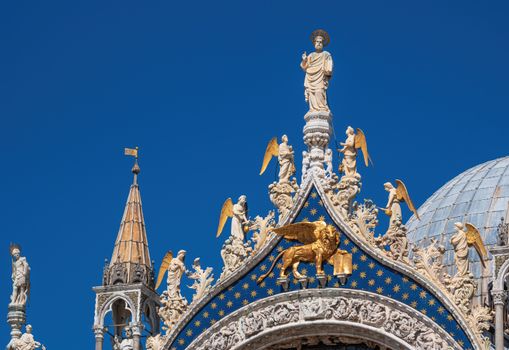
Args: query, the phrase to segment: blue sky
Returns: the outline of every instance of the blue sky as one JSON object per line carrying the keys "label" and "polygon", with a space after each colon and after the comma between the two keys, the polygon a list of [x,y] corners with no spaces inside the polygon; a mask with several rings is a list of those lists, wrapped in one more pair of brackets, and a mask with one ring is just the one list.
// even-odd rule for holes
{"label": "blue sky", "polygon": [[[2,199],[0,203],[2,226],[0,242],[0,299],[7,309],[10,291],[9,241],[19,242],[32,267],[32,295],[27,315],[36,336],[51,349],[73,348],[83,350],[93,347],[93,286],[100,284],[103,260],[110,257],[132,177],[130,171],[132,160],[123,156],[123,147],[140,146],[140,182],[152,258],[159,263],[166,250],[187,249],[189,264],[199,255],[203,264],[214,266],[216,278],[221,270],[219,250],[223,240],[214,238],[221,205],[226,198],[247,194],[251,217],[271,210],[266,186],[273,180],[274,164],[261,178],[258,174],[266,143],[272,137],[286,133],[298,154],[303,150],[302,129],[306,105],[303,99],[303,72],[298,68],[302,51],[313,51],[308,36],[316,27],[328,30],[332,42],[327,48],[335,60],[335,73],[328,92],[337,134],[342,141],[346,125],[362,128],[366,133],[375,167],[361,170],[364,186],[360,197],[372,198],[382,206],[387,199],[382,184],[397,177],[405,181],[417,206],[454,175],[474,165],[508,154],[509,96],[508,2],[440,1],[415,2],[401,1],[331,1],[183,2],[159,1],[127,1],[17,1],[0,3],[0,127]],[[0,339],[8,340],[8,324],[0,321]]]}

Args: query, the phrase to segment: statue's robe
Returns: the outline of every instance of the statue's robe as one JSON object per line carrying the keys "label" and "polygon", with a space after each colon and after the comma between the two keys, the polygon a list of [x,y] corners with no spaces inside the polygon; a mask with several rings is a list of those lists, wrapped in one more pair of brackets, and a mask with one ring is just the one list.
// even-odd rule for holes
{"label": "statue's robe", "polygon": [[350,176],[354,176],[356,173],[356,163],[357,151],[355,147],[355,135],[349,135],[345,142],[345,148],[343,152],[344,155],[342,163],[344,168],[345,175]]}
{"label": "statue's robe", "polygon": [[18,350],[33,350],[37,348],[39,344],[35,341],[33,335],[30,333],[24,333],[15,343],[13,349]]}
{"label": "statue's robe", "polygon": [[332,75],[333,65],[332,57],[329,52],[325,51],[319,52],[321,53],[315,52],[311,53],[306,59],[306,66],[305,70],[306,74],[304,83],[305,89],[305,95],[306,99],[309,103],[309,109],[311,112],[316,111],[330,111],[328,106],[326,92],[328,85],[328,81]]}
{"label": "statue's robe", "polygon": [[457,276],[465,276],[468,272],[468,246],[466,234],[463,230],[459,230],[456,234],[451,237],[451,244],[453,245],[455,253],[455,263],[457,267]]}
{"label": "statue's robe", "polygon": [[234,204],[233,207],[233,215],[231,223],[231,235],[236,239],[238,239],[242,241],[244,240],[244,235],[243,224],[246,220],[246,210],[244,206],[239,204]]}
{"label": "statue's robe", "polygon": [[288,182],[290,177],[294,171],[294,157],[293,152],[289,146],[282,142],[279,146],[279,154],[278,159],[280,167],[279,178],[281,182]]}

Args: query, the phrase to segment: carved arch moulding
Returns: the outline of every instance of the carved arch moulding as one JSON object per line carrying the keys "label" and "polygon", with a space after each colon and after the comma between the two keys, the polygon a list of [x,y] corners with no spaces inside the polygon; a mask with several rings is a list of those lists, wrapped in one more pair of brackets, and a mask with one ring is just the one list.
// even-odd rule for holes
{"label": "carved arch moulding", "polygon": [[366,292],[343,289],[315,289],[313,290],[303,290],[277,295],[254,302],[224,318],[205,331],[188,346],[187,350],[239,350],[264,349],[282,342],[316,335],[358,338],[361,333],[363,339],[396,350],[416,349],[420,350],[435,349],[460,350],[464,348],[437,324],[428,317],[404,304],[380,295]]}

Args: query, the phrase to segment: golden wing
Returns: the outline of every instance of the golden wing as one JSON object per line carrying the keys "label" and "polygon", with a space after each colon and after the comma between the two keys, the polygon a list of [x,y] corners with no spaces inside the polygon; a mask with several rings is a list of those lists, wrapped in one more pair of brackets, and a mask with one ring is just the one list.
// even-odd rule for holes
{"label": "golden wing", "polygon": [[219,223],[216,235],[216,238],[219,237],[222,232],[228,217],[233,217],[233,203],[230,197],[224,203],[221,210],[220,216]]}
{"label": "golden wing", "polygon": [[370,161],[373,166],[373,163],[369,155],[368,150],[367,143],[365,135],[361,129],[357,127],[356,132],[357,130],[354,140],[354,145],[356,149],[357,149],[361,148],[366,167],[367,166],[369,166]]}
{"label": "golden wing", "polygon": [[279,146],[277,142],[277,137],[273,137],[269,142],[266,149],[264,156],[263,163],[261,168],[260,175],[262,175],[265,171],[269,163],[273,156],[278,156],[279,154]]}
{"label": "golden wing", "polygon": [[485,268],[486,266],[485,260],[487,257],[487,251],[483,242],[479,231],[473,224],[469,223],[465,223],[467,243],[475,248],[480,257],[482,263]]}
{"label": "golden wing", "polygon": [[294,241],[298,241],[304,244],[313,243],[318,239],[318,231],[317,229],[326,227],[326,223],[322,221],[316,221],[314,222],[304,222],[291,224],[281,227],[273,229],[272,231],[288,240]]}
{"label": "golden wing", "polygon": [[406,187],[404,183],[400,180],[396,179],[397,186],[396,190],[397,194],[397,200],[406,202],[409,208],[414,214],[417,218],[419,220],[421,219],[420,218],[416,209],[412,201],[411,200]]}
{"label": "golden wing", "polygon": [[173,258],[173,255],[171,251],[168,251],[165,255],[162,261],[161,265],[159,269],[156,285],[155,289],[157,289],[160,285],[167,270],[170,263]]}

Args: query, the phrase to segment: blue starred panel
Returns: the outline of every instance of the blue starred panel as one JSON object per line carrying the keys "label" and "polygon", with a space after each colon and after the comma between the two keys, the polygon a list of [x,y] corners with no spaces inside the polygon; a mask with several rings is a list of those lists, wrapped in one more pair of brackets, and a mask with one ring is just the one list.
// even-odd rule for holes
{"label": "blue starred panel", "polygon": [[[341,286],[337,279],[333,277],[333,266],[324,263],[324,270],[328,277],[327,288],[345,288],[361,290],[380,294],[399,301],[430,317],[454,338],[465,350],[472,349],[472,344],[464,331],[454,317],[440,301],[430,292],[410,277],[383,265],[369,255],[352,242],[346,234],[341,233],[340,248],[352,254],[353,270],[345,285]],[[177,336],[171,347],[172,350],[183,350],[202,332],[219,320],[242,307],[257,300],[279,293],[284,293],[276,283],[280,265],[279,260],[274,270],[259,286],[255,281],[269,269],[279,252],[295,244],[282,239],[274,248],[272,252],[249,272],[206,304],[189,322]],[[330,224],[334,224],[314,187],[295,222],[323,220]],[[308,288],[318,288],[318,281],[314,279],[315,269],[313,264],[300,263],[299,269],[301,273],[308,274],[309,278]],[[299,281],[293,279],[290,284],[289,291],[300,289]]]}

